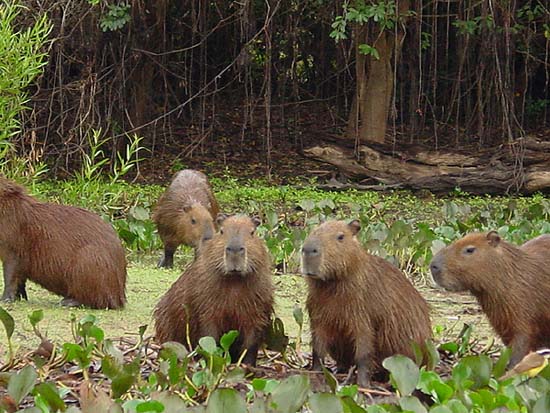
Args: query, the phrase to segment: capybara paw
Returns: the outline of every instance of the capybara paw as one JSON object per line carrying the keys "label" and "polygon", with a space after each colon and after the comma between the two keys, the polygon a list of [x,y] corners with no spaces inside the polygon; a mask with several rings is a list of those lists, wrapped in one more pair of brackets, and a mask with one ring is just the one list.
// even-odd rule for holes
{"label": "capybara paw", "polygon": [[6,302],[14,302],[20,300],[21,297],[17,296],[13,294],[4,294],[1,299],[1,301]]}
{"label": "capybara paw", "polygon": [[173,262],[168,260],[167,261],[164,257],[160,259],[158,265],[159,268],[172,268],[173,266]]}
{"label": "capybara paw", "polygon": [[78,307],[82,305],[81,303],[74,299],[70,298],[63,298],[65,299],[61,300],[60,305],[67,307]]}

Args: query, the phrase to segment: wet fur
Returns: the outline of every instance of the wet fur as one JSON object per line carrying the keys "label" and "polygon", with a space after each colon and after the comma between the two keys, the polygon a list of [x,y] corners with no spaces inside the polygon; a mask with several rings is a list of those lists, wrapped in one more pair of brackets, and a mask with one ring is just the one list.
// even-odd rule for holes
{"label": "wet fur", "polygon": [[[323,224],[312,232],[308,238],[315,237],[320,240],[322,259],[316,276],[306,276],[309,289],[307,300],[307,308],[310,316],[315,356],[323,357],[327,353],[337,362],[339,370],[346,370],[353,364],[366,364],[368,373],[380,370],[382,359],[395,354],[403,354],[413,358],[412,341],[422,344],[431,336],[431,330],[428,305],[404,275],[394,266],[381,258],[367,253],[359,243],[347,224],[342,221],[331,221]],[[345,238],[341,241],[337,240],[338,234],[344,234]],[[303,271],[307,273],[307,265],[303,265]]]}
{"label": "wet fur", "polygon": [[[437,254],[432,263],[440,266],[442,271],[439,277],[433,276],[436,282],[449,290],[458,291],[469,290],[477,299],[496,332],[501,338],[505,345],[512,347],[511,365],[516,364],[531,350],[550,346],[550,236],[545,235],[532,239],[519,247],[500,239],[497,245],[492,245],[488,240],[488,233],[472,233],[445,248]],[[476,247],[475,256],[465,256],[465,248],[472,246]]]}
{"label": "wet fur", "polygon": [[[175,341],[187,343],[186,335],[187,321],[189,325],[189,334],[192,345],[196,345],[200,337],[212,336],[216,339],[228,331],[234,329],[239,330],[240,335],[231,352],[234,362],[244,348],[248,349],[246,362],[254,364],[258,347],[270,322],[273,311],[273,287],[269,256],[264,242],[254,235],[255,225],[248,217],[237,216],[228,218],[221,223],[220,231],[203,248],[200,255],[188,267],[162,298],[155,309],[154,316],[156,324],[156,338],[158,342]],[[226,271],[224,258],[227,242],[237,231],[245,234],[246,262],[246,271],[241,274],[233,274]]]}
{"label": "wet fur", "polygon": [[11,274],[5,282],[3,299],[11,300],[26,298],[25,281],[30,280],[52,292],[92,308],[119,308],[124,306],[125,302],[126,265],[125,252],[118,237],[112,227],[95,214],[80,208],[40,202],[25,193],[22,187],[0,177],[0,258],[3,264],[4,271]]}
{"label": "wet fur", "polygon": [[[182,170],[175,174],[169,186],[159,199],[152,217],[165,248],[165,256],[160,266],[171,266],[171,259],[178,246],[182,244],[192,246],[197,249],[200,245],[205,226],[213,233],[214,227],[213,221],[218,213],[219,208],[207,178],[202,172],[191,170]],[[191,215],[197,221],[197,225],[191,225],[190,220]]]}

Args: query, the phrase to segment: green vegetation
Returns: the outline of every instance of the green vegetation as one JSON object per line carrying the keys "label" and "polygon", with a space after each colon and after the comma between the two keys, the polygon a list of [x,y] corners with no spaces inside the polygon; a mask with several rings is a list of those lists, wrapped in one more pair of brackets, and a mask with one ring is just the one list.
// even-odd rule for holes
{"label": "green vegetation", "polygon": [[[550,407],[550,367],[546,367],[537,377],[529,379],[521,375],[500,381],[511,352],[505,349],[497,360],[486,354],[473,354],[470,339],[471,329],[465,329],[457,341],[442,343],[439,347],[429,346],[429,366],[437,365],[441,352],[453,365],[437,372],[424,367],[420,368],[410,359],[399,355],[386,359],[383,364],[390,373],[390,380],[395,392],[379,391],[392,398],[373,405],[356,385],[340,385],[329,369],[322,372],[327,385],[314,385],[310,375],[291,375],[285,378],[251,377],[240,365],[240,360],[232,365],[228,349],[239,333],[232,331],[221,337],[219,345],[210,337],[203,337],[192,351],[182,344],[170,342],[159,348],[151,344],[144,336],[145,327],[140,327],[134,340],[118,343],[106,337],[95,316],[71,317],[72,340],[56,348],[40,331],[44,316],[42,310],[34,310],[28,317],[34,333],[42,339],[39,349],[23,368],[0,376],[7,388],[7,395],[0,399],[1,412],[155,412],[269,412],[273,413],[312,412],[351,412],[355,413],[412,412],[458,413],[477,412],[547,412]],[[14,332],[14,323],[10,314],[2,309],[0,316],[9,340]],[[72,389],[58,373],[69,365],[71,380],[81,376],[82,384]],[[16,365],[10,353],[5,368]],[[286,358],[279,365],[291,363]],[[81,408],[73,406],[77,401]]]}

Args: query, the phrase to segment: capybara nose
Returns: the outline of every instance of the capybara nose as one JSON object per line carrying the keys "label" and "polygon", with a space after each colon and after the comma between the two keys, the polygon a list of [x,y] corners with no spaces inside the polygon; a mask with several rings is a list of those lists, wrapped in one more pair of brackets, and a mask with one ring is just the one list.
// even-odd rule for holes
{"label": "capybara nose", "polygon": [[432,262],[430,265],[430,269],[433,277],[436,278],[440,276],[441,272],[441,267],[436,263]]}
{"label": "capybara nose", "polygon": [[231,254],[237,254],[241,255],[244,254],[245,249],[244,246],[227,246],[226,249],[226,253]]}
{"label": "capybara nose", "polygon": [[311,257],[318,256],[319,254],[319,250],[317,247],[313,246],[304,246],[302,249],[302,253],[307,256]]}

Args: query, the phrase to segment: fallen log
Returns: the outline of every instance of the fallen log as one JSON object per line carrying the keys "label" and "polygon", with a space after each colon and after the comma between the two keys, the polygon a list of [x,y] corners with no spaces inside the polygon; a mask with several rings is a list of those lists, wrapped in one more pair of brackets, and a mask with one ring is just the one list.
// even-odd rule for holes
{"label": "fallen log", "polygon": [[468,154],[446,150],[432,151],[416,147],[410,147],[398,150],[380,145],[360,145],[356,156],[353,149],[329,144],[316,146],[304,150],[305,156],[336,166],[342,173],[357,180],[370,179],[387,186],[395,186],[414,189],[427,189],[434,192],[447,192],[459,188],[464,191],[477,194],[528,193],[550,189],[550,159],[549,142],[539,141],[534,138],[525,138],[495,149],[479,151],[474,154]]}

